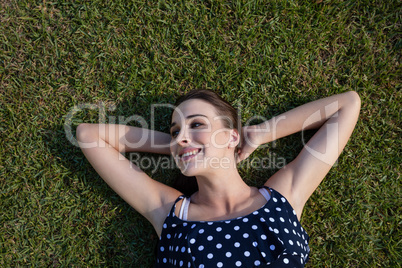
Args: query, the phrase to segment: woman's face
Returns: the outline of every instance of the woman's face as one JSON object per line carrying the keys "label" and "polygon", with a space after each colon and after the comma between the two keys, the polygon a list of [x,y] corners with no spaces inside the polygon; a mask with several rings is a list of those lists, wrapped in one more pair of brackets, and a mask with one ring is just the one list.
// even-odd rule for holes
{"label": "woman's face", "polygon": [[222,116],[217,115],[215,107],[203,100],[195,99],[191,99],[180,104],[173,113],[171,127],[170,131],[172,139],[170,146],[171,153],[183,174],[187,176],[195,176],[210,173],[219,168],[229,168],[233,161],[233,133],[236,131],[224,127]]}

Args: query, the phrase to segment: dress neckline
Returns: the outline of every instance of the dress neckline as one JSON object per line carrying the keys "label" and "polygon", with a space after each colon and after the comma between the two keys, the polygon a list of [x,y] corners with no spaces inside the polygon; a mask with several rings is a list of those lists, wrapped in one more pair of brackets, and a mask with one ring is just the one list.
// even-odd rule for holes
{"label": "dress neckline", "polygon": [[[173,207],[172,209],[173,217],[178,220],[184,223],[194,223],[192,224],[201,223],[208,223],[206,224],[220,223],[224,222],[225,223],[229,223],[233,221],[241,220],[250,216],[259,214],[260,210],[262,210],[275,198],[273,195],[273,191],[277,192],[270,187],[264,186],[257,189],[265,188],[268,189],[270,193],[270,197],[264,205],[250,213],[246,215],[228,219],[224,220],[208,220],[198,221],[184,220],[179,218],[175,213],[176,207],[177,202],[181,199],[186,198],[185,194],[179,197],[180,199],[175,202]],[[286,197],[285,200],[287,201]]]}

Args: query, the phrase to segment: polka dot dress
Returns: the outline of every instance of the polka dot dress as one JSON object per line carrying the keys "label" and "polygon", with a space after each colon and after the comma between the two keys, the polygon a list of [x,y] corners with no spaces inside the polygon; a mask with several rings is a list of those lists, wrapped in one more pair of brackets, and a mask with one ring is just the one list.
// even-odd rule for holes
{"label": "polka dot dress", "polygon": [[309,237],[298,220],[295,212],[286,199],[278,192],[270,188],[272,198],[262,207],[246,216],[224,221],[183,221],[174,214],[176,204],[183,196],[179,197],[172,208],[164,223],[157,250],[157,256],[156,267],[238,267],[304,267],[310,250],[308,245]]}

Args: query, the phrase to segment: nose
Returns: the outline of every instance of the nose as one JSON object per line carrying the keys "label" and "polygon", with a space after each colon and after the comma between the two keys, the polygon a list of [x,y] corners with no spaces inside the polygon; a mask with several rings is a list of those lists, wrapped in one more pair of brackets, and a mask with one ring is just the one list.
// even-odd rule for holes
{"label": "nose", "polygon": [[191,141],[191,139],[189,133],[185,127],[184,130],[183,128],[180,134],[179,132],[179,135],[177,139],[177,143],[180,145],[185,145],[190,143]]}

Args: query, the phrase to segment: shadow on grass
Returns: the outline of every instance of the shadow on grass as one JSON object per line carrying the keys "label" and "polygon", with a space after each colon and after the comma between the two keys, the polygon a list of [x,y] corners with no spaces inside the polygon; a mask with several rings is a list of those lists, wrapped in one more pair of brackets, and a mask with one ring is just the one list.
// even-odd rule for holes
{"label": "shadow on grass", "polygon": [[[151,267],[155,259],[155,248],[158,238],[150,223],[136,212],[115,193],[109,187],[99,176],[91,166],[79,148],[67,141],[64,125],[60,124],[56,128],[44,130],[43,139],[48,149],[56,161],[56,165],[62,166],[68,171],[68,175],[63,177],[62,185],[59,190],[65,192],[77,199],[75,205],[71,210],[79,210],[83,212],[78,215],[72,211],[71,222],[72,233],[76,232],[79,241],[70,241],[69,245],[73,248],[65,248],[66,252],[60,254],[73,259],[82,256],[97,263],[112,266]],[[134,97],[118,104],[112,112],[107,112],[106,119],[117,118],[122,115],[126,118],[137,113],[131,111],[141,111],[141,116],[150,124],[151,116],[150,103],[174,103],[173,99],[175,96],[160,97],[156,96],[144,101]],[[274,152],[279,156],[284,157],[288,163],[295,157],[302,147],[299,135],[285,139],[286,144],[282,141],[278,142],[276,148],[270,148],[270,152]],[[273,168],[258,170],[253,170],[249,168],[241,168],[241,174],[250,185],[258,186],[263,184],[277,169]],[[156,130],[168,132],[171,110],[164,108],[155,109],[154,117]],[[176,176],[178,170],[159,170],[153,174],[151,169],[144,171],[153,178],[168,184],[172,184],[172,178]],[[72,129],[74,134],[77,125],[82,122],[98,123],[99,116],[95,110],[88,113],[77,113],[77,120],[73,121]],[[266,149],[255,152],[257,157],[262,156],[266,153]],[[270,111],[277,114],[285,111]],[[298,106],[301,100],[295,100]],[[287,108],[293,108],[289,103]],[[144,154],[153,157],[157,155]]]}
{"label": "shadow on grass", "polygon": [[[81,150],[68,141],[65,134],[64,125],[61,124],[54,128],[43,131],[43,141],[55,161],[55,165],[62,166],[68,173],[61,182],[58,191],[62,191],[61,195],[74,196],[77,200],[71,210],[79,210],[85,212],[78,215],[72,211],[70,228],[76,228],[77,237],[82,241],[70,241],[69,247],[77,246],[79,251],[86,247],[86,252],[74,252],[78,249],[65,248],[66,252],[59,254],[72,259],[82,256],[89,260],[99,258],[96,262],[110,266],[120,266],[143,267],[152,266],[155,258],[154,251],[158,238],[150,223],[127,204],[115,193],[108,186],[99,176],[86,159]],[[146,111],[141,115],[145,118],[149,118],[150,113],[134,98],[119,104],[115,110],[116,116],[123,115],[127,118],[133,114],[129,111]],[[98,115],[89,110],[89,113],[77,113],[77,116],[87,117],[73,121],[73,129],[74,137],[76,126],[81,122],[97,123]],[[169,183],[165,176],[172,175],[175,171],[164,171],[151,174],[151,170],[145,170],[149,175],[158,180]],[[157,112],[156,126],[168,125],[170,120],[165,120],[169,115],[164,111],[162,115]],[[65,236],[66,240],[72,239]]]}

